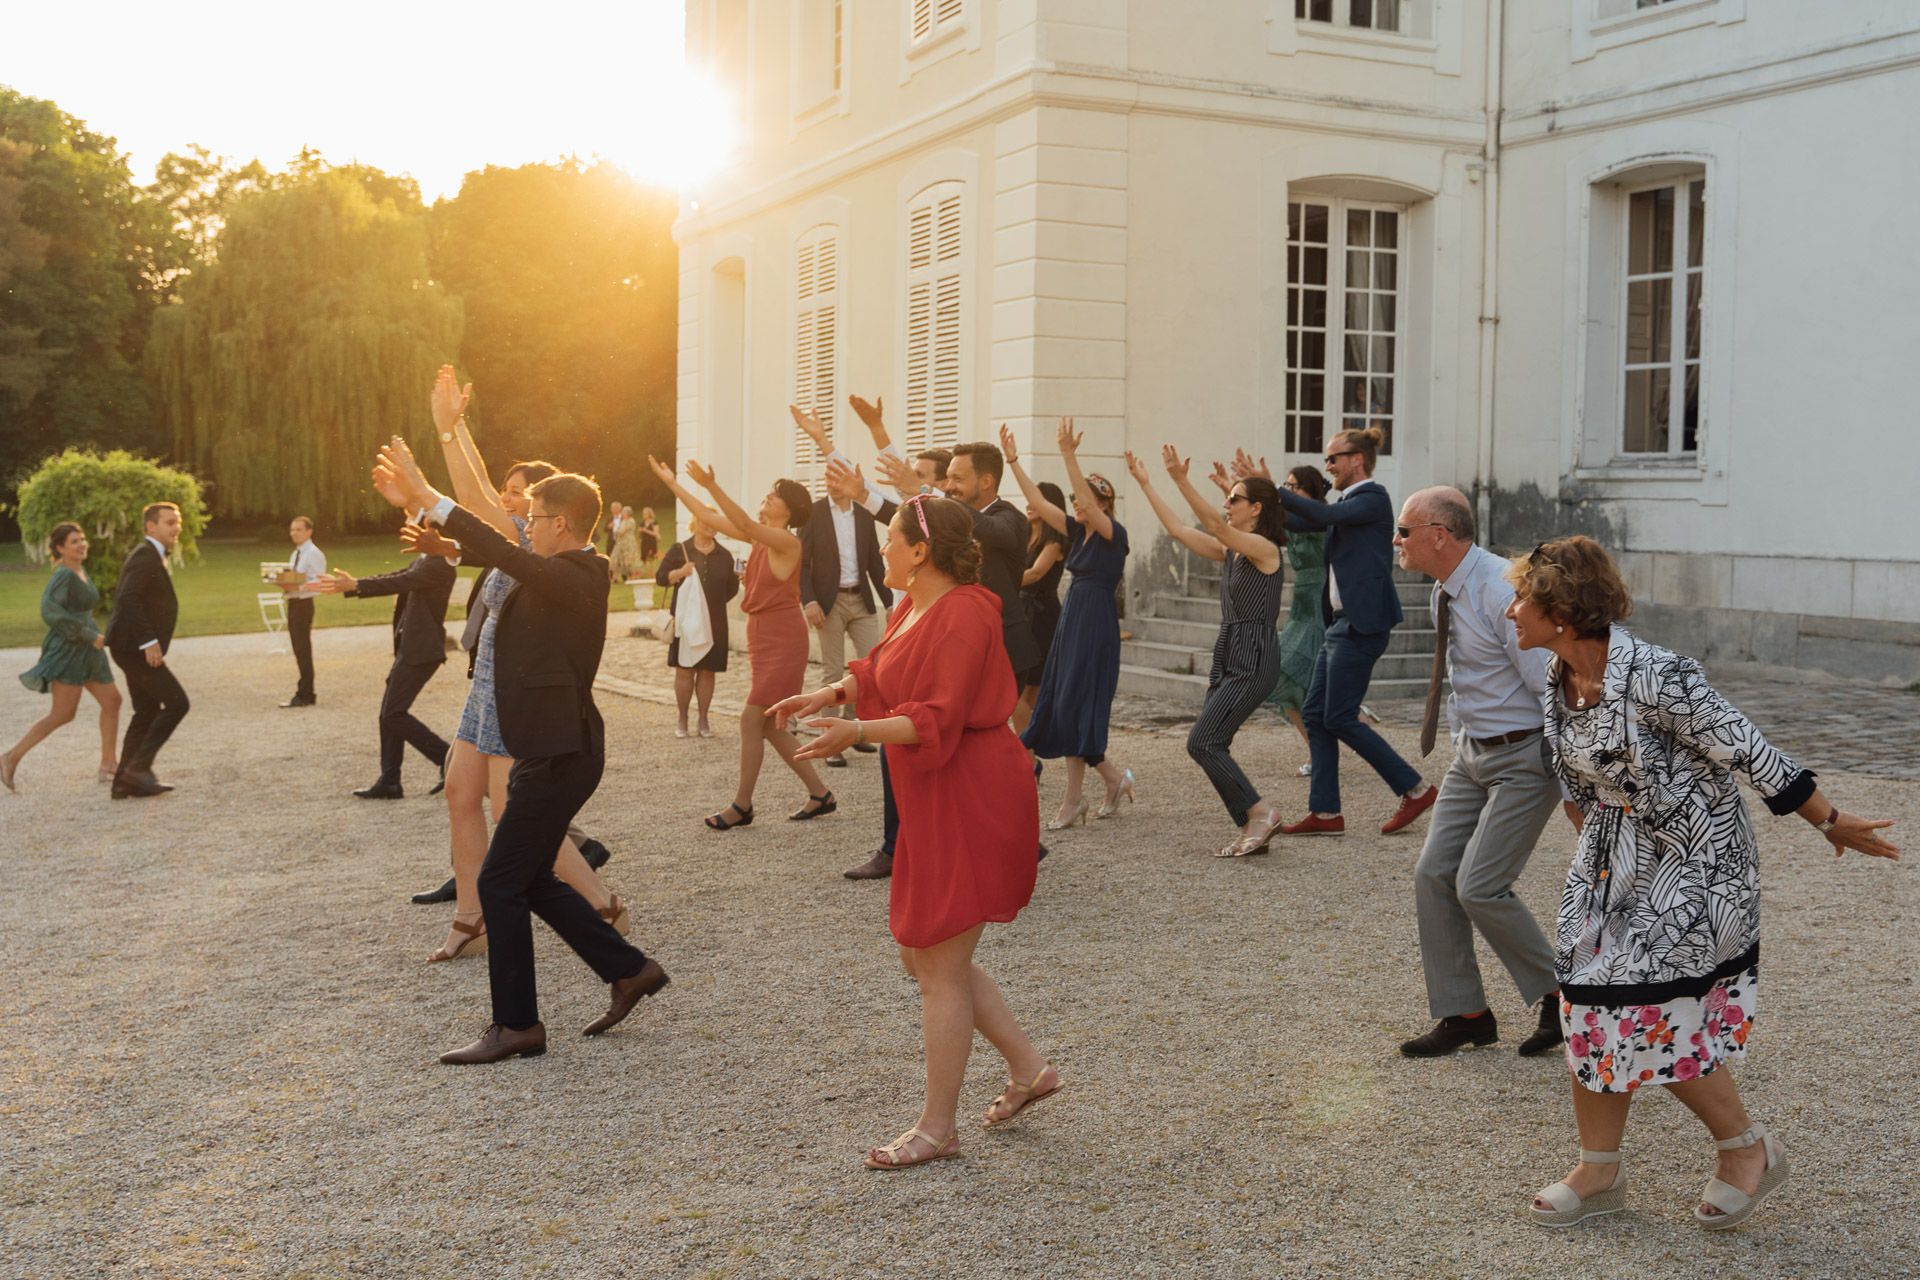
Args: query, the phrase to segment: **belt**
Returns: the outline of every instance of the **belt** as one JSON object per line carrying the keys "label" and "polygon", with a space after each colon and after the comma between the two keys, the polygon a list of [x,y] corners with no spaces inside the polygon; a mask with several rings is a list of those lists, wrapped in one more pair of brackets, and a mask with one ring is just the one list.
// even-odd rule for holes
{"label": "belt", "polygon": [[840,594],[860,594],[860,588],[856,586],[838,588]]}
{"label": "belt", "polygon": [[1468,739],[1476,746],[1484,749],[1514,744],[1543,732],[1542,728],[1527,728],[1489,737]]}

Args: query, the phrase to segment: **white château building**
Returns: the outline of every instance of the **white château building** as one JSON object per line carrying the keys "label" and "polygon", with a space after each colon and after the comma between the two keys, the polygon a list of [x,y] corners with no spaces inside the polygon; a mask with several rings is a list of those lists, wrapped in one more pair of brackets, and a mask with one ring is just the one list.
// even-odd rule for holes
{"label": "white ch\u00e2teau building", "polygon": [[1920,681],[1920,387],[1920,262],[1909,223],[1920,204],[1920,4],[1910,0],[736,0],[687,0],[687,52],[736,94],[745,133],[738,164],[687,198],[680,217],[679,444],[751,499],[782,473],[814,480],[820,467],[786,417],[789,400],[815,408],[864,457],[847,394],[883,395],[894,435],[912,447],[985,437],[1008,422],[1047,475],[1058,414],[1085,428],[1091,464],[1117,481],[1135,548],[1129,572],[1130,617],[1174,611],[1188,580],[1118,458],[1171,440],[1209,461],[1243,444],[1278,466],[1315,461],[1343,423],[1379,423],[1391,440],[1378,475],[1395,495],[1444,481],[1475,495],[1488,543],[1520,549],[1556,532],[1591,532],[1622,556],[1644,634],[1703,656]]}

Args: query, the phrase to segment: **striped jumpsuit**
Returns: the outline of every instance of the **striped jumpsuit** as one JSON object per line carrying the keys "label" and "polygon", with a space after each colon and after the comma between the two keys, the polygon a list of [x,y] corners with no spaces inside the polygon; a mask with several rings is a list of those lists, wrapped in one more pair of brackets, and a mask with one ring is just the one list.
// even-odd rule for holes
{"label": "striped jumpsuit", "polygon": [[1239,727],[1273,690],[1282,672],[1276,622],[1281,606],[1285,557],[1271,574],[1263,574],[1238,553],[1228,551],[1221,578],[1222,620],[1214,648],[1207,700],[1188,737],[1188,751],[1216,789],[1236,826],[1244,826],[1259,794],[1229,751]]}

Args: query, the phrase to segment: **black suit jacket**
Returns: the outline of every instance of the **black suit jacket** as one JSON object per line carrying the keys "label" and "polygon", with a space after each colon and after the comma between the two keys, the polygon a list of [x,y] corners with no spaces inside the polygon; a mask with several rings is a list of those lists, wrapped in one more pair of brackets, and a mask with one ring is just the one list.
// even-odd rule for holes
{"label": "black suit jacket", "polygon": [[[1352,631],[1367,635],[1391,630],[1405,617],[1393,579],[1395,508],[1386,489],[1370,479],[1352,487],[1339,502],[1319,502],[1281,488],[1280,500],[1287,513],[1287,528],[1307,532],[1330,531],[1326,545],[1329,585],[1338,574],[1342,611]],[[1322,618],[1332,623],[1330,585],[1322,594]]]}
{"label": "black suit jacket", "polygon": [[[974,535],[982,550],[980,582],[1000,598],[1002,609],[1003,642],[1015,673],[1027,672],[1044,660],[1032,631],[1021,592],[1021,582],[1025,572],[1029,523],[1024,513],[1001,497],[982,511],[965,507],[973,521]],[[900,505],[884,498],[878,512],[872,516],[881,525],[890,524]]]}
{"label": "black suit jacket", "polygon": [[161,556],[144,536],[124,563],[115,591],[115,600],[106,633],[107,648],[124,656],[136,656],[149,641],[157,641],[163,654],[168,651],[177,623],[178,605],[171,579]]}
{"label": "black suit jacket", "polygon": [[591,694],[605,641],[610,580],[608,559],[587,548],[544,557],[523,549],[457,505],[445,521],[445,534],[461,544],[463,560],[505,572],[516,581],[501,606],[496,621],[494,658],[496,706],[503,742],[516,762],[580,752],[604,759],[604,726]]}
{"label": "black suit jacket", "polygon": [[[802,548],[800,591],[803,604],[819,604],[824,611],[830,611],[840,590],[841,570],[839,542],[834,529],[831,500],[822,498],[813,505],[812,516],[799,532]],[[859,580],[858,588],[867,611],[874,612],[876,598],[883,609],[892,605],[892,593],[884,586],[884,574],[875,527],[862,508],[856,505],[854,525]]]}
{"label": "black suit jacket", "polygon": [[393,627],[395,655],[409,665],[442,664],[445,660],[445,617],[456,576],[455,567],[441,556],[423,554],[403,570],[358,579],[354,588],[346,594],[363,598],[394,595]]}

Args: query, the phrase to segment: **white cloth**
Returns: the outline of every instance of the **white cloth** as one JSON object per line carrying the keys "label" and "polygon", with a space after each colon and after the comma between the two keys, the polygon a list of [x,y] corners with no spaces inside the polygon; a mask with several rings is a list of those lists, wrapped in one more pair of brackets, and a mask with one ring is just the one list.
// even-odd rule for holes
{"label": "white cloth", "polygon": [[681,582],[676,602],[674,618],[675,638],[678,642],[677,661],[681,668],[695,667],[713,648],[714,637],[706,591],[697,568]]}
{"label": "white cloth", "polygon": [[[310,541],[294,548],[289,560],[290,569],[303,576],[304,581],[310,583],[326,575],[328,563],[323,551]],[[314,599],[318,593],[305,590],[295,590],[286,593],[288,599]]]}
{"label": "white cloth", "polygon": [[839,559],[839,585],[843,590],[857,588],[860,580],[854,511],[852,503],[848,503],[844,510],[838,502],[829,499],[828,504],[832,518]]}

